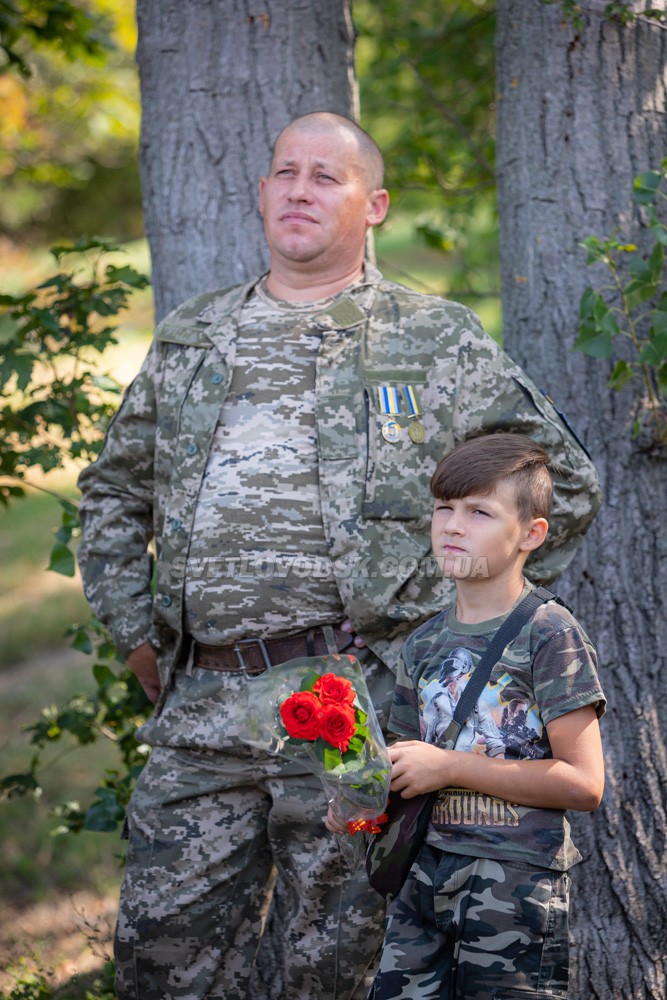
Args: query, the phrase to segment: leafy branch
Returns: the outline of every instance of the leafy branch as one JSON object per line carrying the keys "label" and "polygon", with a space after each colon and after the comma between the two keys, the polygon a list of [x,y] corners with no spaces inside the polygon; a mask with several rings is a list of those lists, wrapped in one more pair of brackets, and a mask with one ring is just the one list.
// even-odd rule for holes
{"label": "leafy branch", "polygon": [[[51,249],[58,265],[67,260],[71,268],[54,274],[34,290],[20,296],[0,294],[0,505],[25,496],[25,486],[46,489],[31,479],[36,468],[46,472],[97,457],[109,419],[116,408],[120,387],[116,380],[96,370],[103,350],[116,343],[114,318],[125,308],[133,291],[147,287],[148,279],[131,267],[105,263],[105,256],[118,250],[115,244],[93,239]],[[58,742],[73,748],[89,745],[100,738],[112,739],[120,755],[119,769],[107,770],[93,801],[85,810],[75,801],[58,806],[59,831],[113,830],[122,819],[132,787],[145,759],[144,749],[136,743],[135,732],[152,708],[133,672],[119,668],[118,654],[97,621],[70,629],[73,648],[96,657],[92,670],[97,687],[92,695],[76,695],[61,707],[44,707],[37,722],[26,727],[35,751],[27,771],[0,777],[0,797],[41,794],[44,749]],[[68,576],[74,575],[74,555],[70,546],[79,528],[78,506],[66,497],[53,493],[63,510],[48,569]]]}
{"label": "leafy branch", "polygon": [[[54,274],[32,291],[22,295],[0,294],[0,504],[6,506],[12,498],[24,496],[24,487],[42,488],[32,480],[35,469],[47,472],[66,467],[72,462],[92,461],[100,449],[104,431],[116,407],[121,386],[112,376],[98,372],[100,356],[108,346],[116,344],[116,324],[109,321],[127,307],[131,292],[147,287],[148,279],[129,265],[102,264],[104,256],[118,250],[117,245],[95,239],[51,248],[58,266],[66,260],[71,268]],[[60,495],[63,513],[50,568],[70,576],[74,573],[73,559],[66,549],[79,522],[75,503]]]}
{"label": "leafy branch", "polygon": [[0,64],[0,73],[10,68],[16,68],[23,77],[31,77],[31,71],[23,55],[21,42],[29,44],[32,49],[46,46],[61,49],[71,61],[78,58],[100,58],[111,46],[106,19],[88,12],[79,4],[63,0],[0,0],[0,52],[4,57],[4,63]]}
{"label": "leafy branch", "polygon": [[69,630],[73,648],[95,656],[96,660],[92,668],[97,687],[91,695],[75,695],[63,706],[47,706],[41,711],[39,719],[25,729],[35,750],[28,768],[25,772],[4,775],[0,779],[0,798],[9,798],[30,794],[37,798],[41,797],[41,777],[46,769],[42,759],[44,749],[69,737],[69,747],[64,751],[89,745],[102,737],[113,741],[119,753],[120,768],[107,770],[95,793],[95,800],[84,810],[78,802],[67,802],[56,807],[55,814],[60,822],[55,832],[78,832],[83,829],[101,832],[113,831],[122,820],[135,781],[145,762],[147,748],[137,743],[134,730],[146,720],[152,707],[134,674],[126,668],[117,673],[118,655],[98,622],[94,619],[89,625],[76,626]]}
{"label": "leafy branch", "polygon": [[[648,6],[643,11],[636,11],[628,0],[615,0],[606,5],[601,15],[611,21],[624,25],[630,25],[643,18],[654,20],[662,24],[667,23],[667,13],[664,9]],[[585,5],[577,0],[542,0],[544,4],[551,5],[557,2],[560,6],[564,21],[571,23],[575,30],[580,31],[585,27]]]}
{"label": "leafy branch", "polygon": [[587,251],[587,265],[600,263],[605,266],[612,281],[597,291],[588,286],[581,297],[579,334],[573,349],[601,359],[612,359],[616,346],[622,342],[630,345],[629,355],[616,360],[609,382],[610,387],[619,390],[636,378],[642,383],[641,409],[633,422],[633,436],[638,437],[646,415],[652,428],[654,441],[659,446],[667,445],[667,272],[665,265],[665,248],[667,244],[667,228],[659,219],[658,209],[667,199],[667,158],[659,169],[646,172],[635,179],[633,192],[635,200],[645,210],[649,227],[655,238],[655,244],[646,256],[640,255],[635,244],[618,239],[616,232],[606,240],[590,235],[581,244]]}

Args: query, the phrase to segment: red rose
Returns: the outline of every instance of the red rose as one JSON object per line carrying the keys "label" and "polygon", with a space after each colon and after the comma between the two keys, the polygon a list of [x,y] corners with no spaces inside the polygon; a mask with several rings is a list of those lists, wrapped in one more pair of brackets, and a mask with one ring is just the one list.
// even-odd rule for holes
{"label": "red rose", "polygon": [[327,742],[345,752],[355,732],[356,726],[354,709],[349,705],[341,705],[333,703],[323,706],[320,724],[320,735]]}
{"label": "red rose", "polygon": [[318,694],[323,705],[333,703],[342,705],[347,704],[351,705],[354,701],[355,697],[355,692],[350,681],[345,678],[332,673],[327,673],[319,678],[313,687],[313,691]]}
{"label": "red rose", "polygon": [[292,693],[280,706],[280,715],[289,736],[300,739],[315,740],[320,736],[320,728],[322,708],[318,698],[310,691]]}

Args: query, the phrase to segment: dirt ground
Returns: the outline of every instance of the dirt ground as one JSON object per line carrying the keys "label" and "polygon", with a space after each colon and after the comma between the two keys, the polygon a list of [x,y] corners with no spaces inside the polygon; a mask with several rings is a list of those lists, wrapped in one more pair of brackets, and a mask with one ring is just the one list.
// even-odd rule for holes
{"label": "dirt ground", "polygon": [[89,893],[81,892],[23,909],[4,904],[0,925],[0,990],[7,990],[14,984],[16,976],[11,971],[19,967],[19,959],[27,959],[27,968],[33,971],[44,970],[50,983],[56,986],[69,981],[72,977],[101,969],[107,959],[111,957],[113,928],[115,923],[117,904],[116,894],[101,898]]}

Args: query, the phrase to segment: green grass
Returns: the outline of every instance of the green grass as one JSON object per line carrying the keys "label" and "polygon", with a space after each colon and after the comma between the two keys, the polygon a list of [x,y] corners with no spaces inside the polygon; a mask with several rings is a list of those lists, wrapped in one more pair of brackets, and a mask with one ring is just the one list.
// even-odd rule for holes
{"label": "green grass", "polygon": [[[63,801],[78,800],[83,806],[87,805],[105,770],[116,766],[116,755],[112,744],[102,736],[95,744],[80,748],[73,741],[62,740],[46,751],[42,771],[43,793],[37,802],[30,796],[13,798],[0,804],[0,884],[3,896],[15,906],[29,906],[46,899],[52,894],[86,890],[102,894],[118,883],[121,846],[117,837],[87,832],[77,835],[53,835],[58,823],[51,810]],[[80,654],[65,652],[4,673],[0,687],[0,729],[5,735],[0,744],[0,774],[22,773],[29,765],[33,750],[23,727],[36,722],[42,707],[66,701],[72,694],[91,692],[94,688],[90,660]]]}
{"label": "green grass", "polygon": [[[0,670],[66,644],[64,633],[69,625],[87,620],[91,615],[78,578],[68,578],[46,570],[54,532],[60,522],[61,508],[53,497],[43,493],[28,491],[25,498],[14,501],[8,509],[0,509],[0,564],[3,568],[0,596]],[[63,494],[70,496],[74,495],[72,483],[64,483]]]}

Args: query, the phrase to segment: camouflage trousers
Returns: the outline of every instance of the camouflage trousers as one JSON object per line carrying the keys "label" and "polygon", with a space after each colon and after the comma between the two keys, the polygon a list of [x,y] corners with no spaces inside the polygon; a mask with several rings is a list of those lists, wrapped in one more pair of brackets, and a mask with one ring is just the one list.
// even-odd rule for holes
{"label": "camouflage trousers", "polygon": [[[382,938],[384,903],[368,886],[362,868],[351,877],[334,836],[322,825],[327,806],[318,778],[294,764],[239,744],[227,751],[156,746],[141,774],[128,811],[129,848],[115,943],[118,1000],[331,1000],[349,1000],[367,995],[368,983],[364,976],[376,958]],[[281,940],[276,948],[272,913],[264,920],[270,878],[274,864],[283,888],[280,918]],[[264,968],[271,968],[271,955],[282,952],[282,969],[271,971],[271,982],[261,980],[261,953],[265,951]]]}
{"label": "camouflage trousers", "polygon": [[566,873],[537,869],[532,866],[446,853],[424,843],[400,894],[388,905],[384,945],[379,968],[368,1000],[519,1000],[567,997],[568,975],[568,930],[569,878]]}

